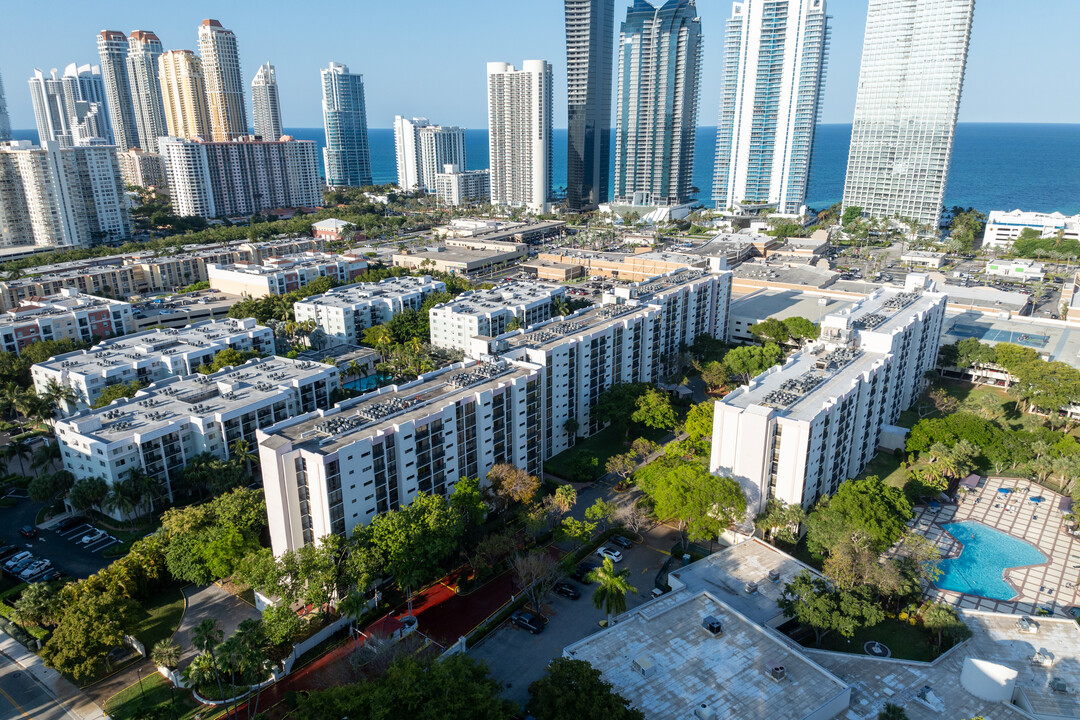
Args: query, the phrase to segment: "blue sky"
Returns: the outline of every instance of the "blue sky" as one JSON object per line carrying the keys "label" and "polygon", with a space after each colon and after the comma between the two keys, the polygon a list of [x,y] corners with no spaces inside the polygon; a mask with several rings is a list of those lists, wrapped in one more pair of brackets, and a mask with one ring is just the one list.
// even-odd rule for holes
{"label": "blue sky", "polygon": [[[61,68],[72,61],[98,63],[95,36],[100,29],[156,31],[167,49],[196,48],[198,23],[212,16],[237,33],[245,82],[249,83],[259,64],[268,60],[276,65],[286,127],[321,126],[318,71],[332,59],[364,74],[370,127],[390,127],[395,114],[424,115],[436,122],[479,128],[486,126],[485,63],[496,59],[517,64],[526,57],[547,59],[555,66],[555,126],[566,127],[562,2],[558,0],[357,0],[351,3],[303,3],[266,0],[155,2],[126,0],[92,3],[57,0],[44,7],[36,2],[10,0],[5,4],[0,64],[14,128],[31,128],[34,123],[26,82],[34,67]],[[1076,70],[1074,34],[1080,23],[1080,0],[1030,0],[1022,6],[1007,0],[978,0],[960,121],[1080,123],[1080,74]],[[822,121],[850,123],[854,105],[867,0],[827,0],[832,22],[832,41]],[[705,41],[699,125],[714,125],[718,105],[724,23],[731,9],[730,0],[698,0]],[[616,25],[624,18],[628,0],[617,0]]]}

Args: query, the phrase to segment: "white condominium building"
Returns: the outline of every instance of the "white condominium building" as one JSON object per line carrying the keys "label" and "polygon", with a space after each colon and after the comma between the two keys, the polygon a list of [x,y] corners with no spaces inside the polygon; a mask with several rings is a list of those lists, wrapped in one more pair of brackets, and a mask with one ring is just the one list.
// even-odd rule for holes
{"label": "white condominium building", "polygon": [[117,157],[120,174],[124,184],[145,188],[167,189],[167,183],[164,164],[160,154],[147,152],[137,148],[118,152]]}
{"label": "white condominium building", "polygon": [[246,89],[242,77],[236,37],[232,31],[224,28],[216,19],[204,19],[198,29],[199,49],[205,81],[212,139],[219,142],[237,139],[249,135],[245,99]]}
{"label": "white condominium building", "polygon": [[451,206],[456,206],[473,203],[486,203],[490,201],[490,171],[486,169],[469,171],[462,171],[458,165],[445,165],[443,171],[435,175],[435,192],[439,203]]}
{"label": "white condominium building", "polygon": [[53,247],[85,247],[104,240],[120,240],[132,237],[124,188],[114,147],[101,145],[73,147],[62,147],[55,141],[46,141],[42,147],[26,141],[14,141],[0,145],[0,247],[28,246]]}
{"label": "white condominium building", "polygon": [[616,108],[614,201],[618,203],[646,206],[677,206],[690,200],[701,63],[701,25],[694,0],[668,0],[658,8],[647,0],[634,0],[621,26],[618,53],[618,86]]}
{"label": "white condominium building", "polygon": [[376,283],[361,283],[333,288],[328,293],[312,296],[293,305],[297,322],[314,321],[327,335],[338,343],[357,345],[361,343],[365,329],[387,322],[397,313],[407,309],[419,311],[426,297],[433,292],[445,292],[446,284],[427,276],[402,276],[387,278]]}
{"label": "white condominium building", "polygon": [[1039,238],[1055,238],[1059,236],[1063,239],[1080,240],[1080,215],[1066,216],[1058,212],[1048,213],[1017,211],[990,211],[987,221],[983,241],[983,248],[1008,249],[1025,229],[1035,230]]}
{"label": "white condominium building", "polygon": [[966,64],[975,0],[870,0],[869,5],[842,207],[860,207],[864,217],[914,220],[936,232],[943,202]]}
{"label": "white condominium building", "polygon": [[47,75],[37,68],[29,81],[31,96],[39,138],[58,142],[63,147],[112,144],[112,136],[108,115],[105,109],[105,88],[99,66],[70,64],[66,68],[61,77],[54,67]]}
{"label": "white condominium building", "polygon": [[539,475],[541,464],[539,439],[542,415],[538,369],[504,362],[478,364],[470,362],[431,373],[405,385],[389,387],[336,405],[332,410],[292,418],[257,433],[259,453],[274,555],[309,545],[330,534],[350,537],[357,526],[369,523],[375,515],[410,504],[419,492],[449,496],[460,477],[485,479],[492,466],[505,462]]}
{"label": "white condominium building", "polygon": [[275,67],[267,63],[260,66],[252,82],[252,92],[255,135],[261,137],[265,140],[278,140],[284,133],[281,118],[280,105]]}
{"label": "white condominium building", "polygon": [[511,322],[516,320],[519,327],[526,328],[555,316],[554,305],[557,300],[565,298],[565,288],[559,285],[533,282],[516,282],[485,290],[467,291],[449,302],[437,305],[429,310],[431,341],[433,346],[469,352],[472,338],[479,336],[493,338],[504,333]]}
{"label": "white condominium building", "polygon": [[465,168],[465,148],[464,129],[457,127],[431,125],[426,118],[406,118],[396,115],[394,125],[399,187],[406,191],[421,190],[433,194],[436,189],[436,175],[441,172],[444,166],[450,164]]}
{"label": "white condominium building", "polygon": [[314,141],[298,141],[283,135],[278,141],[261,141],[248,138],[230,142],[203,142],[170,137],[160,139],[159,145],[176,214],[184,216],[193,215],[210,218],[243,216],[274,208],[317,206],[321,200]]}
{"label": "white condominium building", "polygon": [[544,60],[525,60],[520,71],[505,62],[488,62],[487,67],[491,204],[526,208],[535,213],[546,213],[550,208],[552,173],[552,67]]}
{"label": "white condominium building", "polygon": [[329,277],[340,283],[348,283],[367,269],[368,264],[361,256],[348,254],[336,255],[319,252],[307,252],[294,255],[267,258],[260,264],[244,261],[229,265],[211,264],[206,265],[208,278],[212,288],[224,293],[259,298],[268,295],[281,295],[292,291],[321,277]]}
{"label": "white condominium building", "polygon": [[825,0],[745,0],[734,3],[727,25],[717,139],[713,197],[717,211],[738,206],[752,210],[769,208],[789,215],[803,211],[811,152],[824,82],[828,41],[828,28]]}
{"label": "white condominium building", "polygon": [[761,513],[770,497],[808,509],[823,495],[831,495],[841,482],[858,475],[877,451],[882,426],[893,424],[918,395],[924,373],[935,368],[947,295],[926,290],[926,275],[911,274],[904,290],[883,288],[852,306],[822,318],[820,339],[791,356],[782,366],[774,367],[715,403],[710,470],[737,479],[746,493],[749,514]]}
{"label": "white condominium building", "polygon": [[129,46],[128,37],[123,32],[111,30],[102,30],[97,37],[97,43],[111,126],[114,140],[120,150],[127,150],[139,146],[138,132],[136,126],[133,101],[127,66],[127,57]]}
{"label": "white condominium building", "polygon": [[64,289],[57,295],[23,301],[18,307],[11,309],[0,315],[0,346],[4,352],[19,354],[24,347],[36,341],[67,339],[84,342],[126,334],[134,329],[132,306],[127,302],[84,294],[72,289]]}
{"label": "white condominium building", "polygon": [[171,50],[161,54],[159,58],[159,77],[168,136],[177,138],[211,140],[209,111],[201,61],[191,50]]}
{"label": "white condominium building", "polygon": [[243,439],[255,449],[257,431],[294,416],[330,406],[330,396],[340,385],[338,370],[331,365],[276,357],[253,359],[239,367],[225,369],[211,375],[170,376],[140,391],[134,398],[118,400],[103,408],[85,411],[57,422],[55,427],[63,465],[77,480],[101,476],[111,485],[126,478],[131,469],[141,470],[157,480],[166,498],[173,500],[173,484],[189,459],[205,451],[221,458],[230,458],[235,441]]}
{"label": "white condominium building", "polygon": [[72,406],[65,403],[65,409],[83,409],[94,405],[106,386],[137,381],[146,385],[177,375],[193,374],[203,364],[210,364],[217,352],[229,348],[244,351],[254,350],[264,355],[272,355],[274,350],[273,331],[266,327],[257,325],[253,318],[201,322],[179,329],[154,330],[106,340],[90,349],[60,355],[32,366],[31,371],[36,391],[42,392],[50,380],[74,388],[82,398]]}
{"label": "white condominium building", "polygon": [[135,29],[129,36],[129,47],[126,59],[140,149],[156,153],[158,138],[168,134],[165,111],[163,104],[161,86],[159,78],[159,59],[163,51],[161,41],[154,33]]}
{"label": "white condominium building", "polygon": [[404,191],[408,192],[423,188],[420,176],[420,152],[419,129],[429,125],[427,118],[414,117],[408,118],[399,115],[394,118],[394,129],[395,147],[398,181],[398,186]]}

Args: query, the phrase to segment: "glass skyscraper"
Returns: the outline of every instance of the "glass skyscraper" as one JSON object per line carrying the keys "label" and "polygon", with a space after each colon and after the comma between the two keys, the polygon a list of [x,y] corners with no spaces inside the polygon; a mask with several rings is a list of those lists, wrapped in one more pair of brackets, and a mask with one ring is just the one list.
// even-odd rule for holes
{"label": "glass skyscraper", "polygon": [[138,146],[139,142],[132,97],[127,68],[127,58],[129,46],[128,37],[122,32],[111,30],[102,30],[97,37],[98,48],[113,136],[118,149],[125,150]]}
{"label": "glass skyscraper", "polygon": [[322,98],[326,146],[323,151],[327,185],[335,187],[372,185],[372,177],[367,128],[363,76],[359,74],[350,74],[347,65],[331,62],[328,68],[321,70]]}
{"label": "glass skyscraper", "polygon": [[773,210],[789,214],[799,213],[804,203],[815,126],[818,118],[825,71],[828,40],[828,23],[825,0],[745,0],[734,3],[727,25],[722,80],[722,93],[718,124],[713,196],[716,210],[737,209],[742,211]]}
{"label": "glass skyscraper", "polygon": [[265,140],[277,141],[284,133],[282,125],[278,90],[275,67],[271,64],[267,63],[260,66],[252,82],[252,99],[255,135],[260,136]]}
{"label": "glass skyscraper", "polygon": [[870,0],[869,4],[843,201],[844,208],[859,206],[864,217],[912,220],[937,230],[948,173],[970,37],[975,0]]}
{"label": "glass skyscraper", "polygon": [[567,66],[568,118],[567,172],[567,206],[572,210],[593,209],[608,200],[611,117],[611,94],[614,22],[614,0],[565,0],[565,23]]}
{"label": "glass skyscraper", "polygon": [[10,120],[7,108],[6,98],[3,85],[2,78],[0,78],[0,142],[6,141],[11,139],[11,135]]}
{"label": "glass skyscraper", "polygon": [[644,206],[673,206],[690,200],[701,59],[701,28],[694,0],[669,0],[657,8],[646,0],[634,0],[621,27],[619,50],[619,73],[617,99],[616,152],[614,194],[616,203]]}

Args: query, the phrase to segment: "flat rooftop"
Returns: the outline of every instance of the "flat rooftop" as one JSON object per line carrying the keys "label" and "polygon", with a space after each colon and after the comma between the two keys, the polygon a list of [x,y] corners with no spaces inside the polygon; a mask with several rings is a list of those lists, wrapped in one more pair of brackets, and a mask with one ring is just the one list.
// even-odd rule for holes
{"label": "flat rooftop", "polygon": [[[688,596],[682,593],[670,594],[623,615],[614,627],[592,635],[564,649],[564,656],[587,661],[602,672],[604,679],[651,720],[692,718],[694,709],[705,703],[718,719],[761,720],[801,720],[824,706],[839,702],[837,712],[847,707],[847,685],[765,628],[749,620],[710,593],[704,591]],[[707,615],[719,620],[724,629],[717,637],[701,626]],[[769,676],[768,669],[782,665],[786,677],[778,681]],[[652,667],[647,678],[634,664]]]}
{"label": "flat rooftop", "polygon": [[[455,247],[448,247],[438,250],[411,251],[407,254],[398,253],[394,254],[395,263],[400,258],[406,259],[413,258],[431,259],[446,263],[459,263],[467,266],[471,263],[496,261],[502,258],[517,258],[522,254],[517,251],[493,251]],[[465,238],[474,240],[477,238]]]}
{"label": "flat rooftop", "polygon": [[127,303],[82,293],[54,295],[42,298],[30,298],[17,307],[0,314],[0,325],[16,324],[30,318],[66,315],[76,310],[103,309],[119,306],[127,305]]}
{"label": "flat rooftop", "polygon": [[83,411],[60,422],[74,427],[82,434],[104,443],[128,440],[135,435],[148,435],[174,429],[177,424],[196,418],[208,418],[257,403],[271,403],[285,400],[283,387],[329,371],[330,366],[315,362],[275,357],[251,360],[239,367],[225,369],[211,375],[196,374],[159,381],[138,392],[134,398],[118,400],[103,408]]}
{"label": "flat rooftop", "polygon": [[949,295],[949,303],[954,306],[964,306],[992,311],[1008,311],[1014,313],[1019,313],[1027,307],[1031,297],[1022,293],[1006,291],[991,287],[979,286],[968,287],[953,285],[944,285],[942,290]]}
{"label": "flat rooftop", "polygon": [[311,296],[302,301],[302,304],[327,306],[345,309],[382,299],[388,299],[426,290],[431,291],[446,287],[444,283],[426,275],[421,277],[410,276],[390,277],[375,283],[359,283],[336,287],[323,294]]}
{"label": "flat rooftop", "polygon": [[635,283],[632,286],[634,296],[640,299],[645,299],[677,288],[690,282],[706,277],[711,274],[708,271],[696,268],[686,268],[663,274],[653,278]]}
{"label": "flat rooftop", "polygon": [[565,288],[559,284],[525,281],[519,281],[511,283],[504,283],[490,289],[465,292],[448,302],[437,305],[432,309],[461,314],[484,314],[507,308],[549,300],[553,297],[565,293]]}
{"label": "flat rooftop", "polygon": [[803,317],[816,323],[824,316],[853,306],[854,302],[795,290],[778,290],[763,289],[732,299],[730,307],[730,316],[746,316],[754,318],[763,318],[774,317],[782,320],[792,317]]}
{"label": "flat rooftop", "polygon": [[511,336],[500,341],[503,352],[526,348],[531,349],[539,349],[555,345],[567,338],[587,333],[617,321],[622,318],[645,310],[646,306],[622,304],[609,304],[583,309],[561,320],[546,323],[524,333]]}
{"label": "flat rooftop", "polygon": [[790,266],[778,263],[745,262],[733,269],[734,281],[747,280],[762,282],[770,284],[777,283],[806,286],[810,288],[819,288],[828,286],[835,282],[839,276],[836,272],[808,265]]}
{"label": "flat rooftop", "polygon": [[971,336],[990,345],[1007,342],[1033,348],[1042,356],[1053,361],[1059,361],[1080,369],[1080,327],[1066,325],[1063,321],[1040,321],[1029,317],[997,318],[977,312],[970,311],[957,314],[947,314],[943,322],[942,344],[950,344]]}
{"label": "flat rooftop", "polygon": [[341,372],[346,373],[348,364],[355,360],[360,364],[375,364],[379,355],[377,351],[367,347],[343,343],[330,347],[317,350],[307,350],[299,354],[299,359],[321,362],[326,359],[333,359]]}
{"label": "flat rooftop", "polygon": [[[495,388],[507,381],[534,373],[534,369],[520,367],[504,361],[499,363],[465,363],[431,373],[405,385],[389,386],[355,399],[345,401],[326,411],[317,411],[294,421],[287,421],[267,430],[267,434],[287,439],[296,446],[328,454],[354,441],[356,436],[390,423],[399,424],[429,416],[429,407],[438,403],[456,402],[458,398]],[[274,442],[273,437],[262,442]]]}

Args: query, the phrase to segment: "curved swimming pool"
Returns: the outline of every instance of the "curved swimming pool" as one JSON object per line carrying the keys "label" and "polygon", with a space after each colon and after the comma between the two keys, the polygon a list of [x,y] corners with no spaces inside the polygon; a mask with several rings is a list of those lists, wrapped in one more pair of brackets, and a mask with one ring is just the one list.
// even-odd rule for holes
{"label": "curved swimming pool", "polygon": [[1035,565],[1047,562],[1047,557],[1031,544],[978,522],[970,521],[942,525],[963,547],[959,557],[942,560],[941,568],[944,573],[935,585],[940,589],[1001,600],[1011,600],[1018,594],[1003,578],[1003,571],[1012,567]]}

